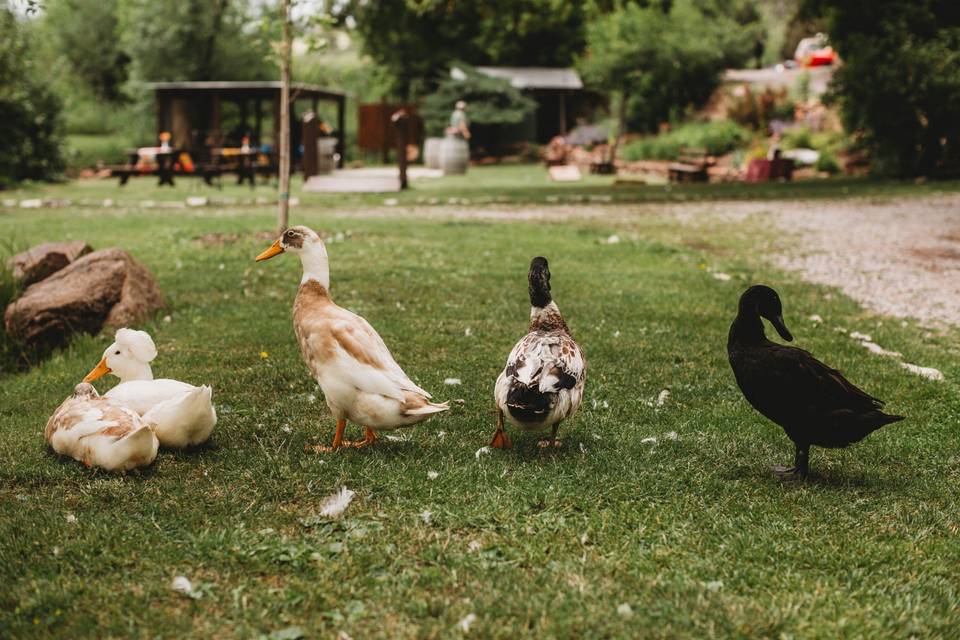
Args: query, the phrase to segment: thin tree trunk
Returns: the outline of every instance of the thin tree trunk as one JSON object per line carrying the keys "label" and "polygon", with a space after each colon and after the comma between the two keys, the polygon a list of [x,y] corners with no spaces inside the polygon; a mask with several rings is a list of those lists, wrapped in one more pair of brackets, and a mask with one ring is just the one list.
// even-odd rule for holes
{"label": "thin tree trunk", "polygon": [[626,133],[626,109],[628,97],[627,91],[625,89],[620,92],[618,110],[618,130],[610,151],[609,163],[615,164],[617,152],[622,138]]}
{"label": "thin tree trunk", "polygon": [[204,43],[204,48],[201,58],[201,63],[202,67],[200,80],[214,80],[213,73],[213,63],[216,41],[221,29],[224,15],[228,9],[230,0],[221,0],[219,4],[214,10],[211,27],[211,29]]}
{"label": "thin tree trunk", "polygon": [[290,84],[291,40],[290,9],[290,0],[280,0],[280,7],[282,23],[282,41],[280,49],[281,90],[280,101],[279,154],[278,162],[279,180],[278,219],[278,235],[288,227],[289,219],[290,142],[290,112],[289,108]]}

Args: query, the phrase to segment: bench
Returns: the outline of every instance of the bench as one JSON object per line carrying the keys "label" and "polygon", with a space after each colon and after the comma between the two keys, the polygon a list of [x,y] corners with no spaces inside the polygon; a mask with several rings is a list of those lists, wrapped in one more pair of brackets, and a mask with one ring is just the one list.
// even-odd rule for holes
{"label": "bench", "polygon": [[158,176],[158,186],[168,185],[174,186],[174,176],[183,177],[201,177],[207,185],[213,186],[213,178],[219,178],[223,172],[220,167],[214,164],[196,165],[192,171],[186,171],[177,167],[177,158],[181,155],[179,151],[158,152],[155,156],[155,166],[147,168],[137,166],[140,159],[137,149],[129,152],[130,160],[126,165],[120,165],[109,167],[111,177],[117,177],[121,186],[125,185],[131,177],[144,176]]}
{"label": "bench", "polygon": [[677,161],[668,165],[668,174],[670,182],[708,182],[708,171],[709,161],[705,148],[681,147],[678,153]]}

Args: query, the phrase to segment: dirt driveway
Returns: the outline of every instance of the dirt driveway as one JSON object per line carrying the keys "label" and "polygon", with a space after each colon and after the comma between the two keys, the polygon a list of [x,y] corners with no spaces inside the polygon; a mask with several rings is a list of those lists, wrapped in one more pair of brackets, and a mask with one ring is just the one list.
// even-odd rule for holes
{"label": "dirt driveway", "polygon": [[614,205],[590,201],[575,205],[480,207],[415,207],[409,210],[372,209],[359,214],[369,216],[403,216],[511,221],[603,220],[612,224],[630,222],[646,216],[667,216],[687,225],[712,221],[737,225],[749,219],[775,225],[783,231],[787,249],[769,257],[776,266],[799,272],[809,281],[836,287],[870,310],[893,316],[915,318],[929,326],[960,325],[960,194],[876,200],[865,198],[834,200],[737,201],[635,205]]}

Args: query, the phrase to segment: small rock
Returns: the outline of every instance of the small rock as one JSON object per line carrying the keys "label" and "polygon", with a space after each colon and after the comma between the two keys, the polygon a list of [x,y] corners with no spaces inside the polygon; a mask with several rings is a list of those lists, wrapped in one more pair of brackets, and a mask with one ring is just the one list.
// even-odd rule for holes
{"label": "small rock", "polygon": [[192,207],[206,207],[209,203],[209,199],[204,196],[188,196],[185,201],[187,206]]}
{"label": "small rock", "polygon": [[43,201],[37,197],[33,199],[27,199],[21,200],[19,204],[20,208],[26,209],[39,208],[43,206]]}
{"label": "small rock", "polygon": [[631,618],[633,615],[633,611],[629,604],[625,603],[621,603],[617,608],[617,612],[621,617],[626,618]]}

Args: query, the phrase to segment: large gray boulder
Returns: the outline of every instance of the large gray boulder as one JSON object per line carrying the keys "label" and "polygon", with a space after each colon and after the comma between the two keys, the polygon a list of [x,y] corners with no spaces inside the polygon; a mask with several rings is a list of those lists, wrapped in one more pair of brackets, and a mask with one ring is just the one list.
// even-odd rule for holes
{"label": "large gray boulder", "polygon": [[21,297],[7,307],[4,316],[6,331],[29,345],[49,348],[65,345],[72,334],[80,332],[96,334],[106,325],[118,328],[143,322],[155,311],[164,306],[165,302],[152,274],[128,253],[120,249],[112,248],[89,253],[47,278],[28,287]]}
{"label": "large gray boulder", "polygon": [[40,244],[13,256],[10,261],[14,277],[21,282],[23,286],[28,286],[44,279],[92,251],[92,247],[81,240],[71,242],[57,242]]}

